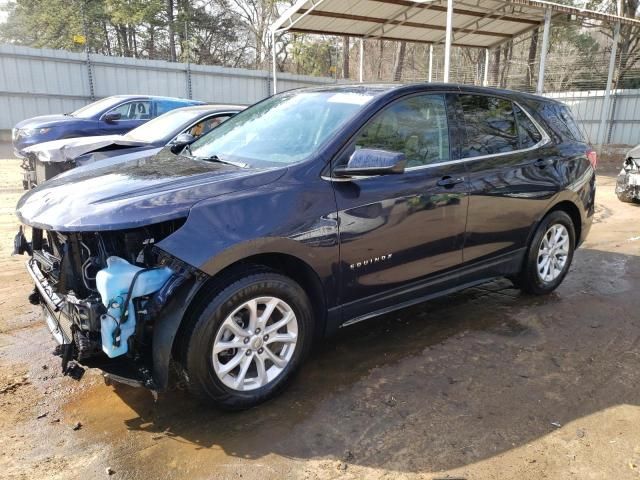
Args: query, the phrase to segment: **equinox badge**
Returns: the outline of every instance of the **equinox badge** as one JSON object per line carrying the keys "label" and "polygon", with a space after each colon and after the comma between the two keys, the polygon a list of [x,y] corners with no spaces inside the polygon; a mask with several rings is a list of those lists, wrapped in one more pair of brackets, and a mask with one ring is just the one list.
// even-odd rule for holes
{"label": "equinox badge", "polygon": [[389,252],[389,254],[379,256],[364,260],[350,265],[350,269],[354,270],[355,269],[359,268],[372,264],[391,259],[393,254]]}

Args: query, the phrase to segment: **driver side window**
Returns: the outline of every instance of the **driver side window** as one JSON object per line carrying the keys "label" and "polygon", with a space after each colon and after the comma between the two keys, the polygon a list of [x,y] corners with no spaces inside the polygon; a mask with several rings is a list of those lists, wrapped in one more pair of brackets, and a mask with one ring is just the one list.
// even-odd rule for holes
{"label": "driver side window", "polygon": [[151,106],[149,101],[136,101],[122,104],[108,111],[107,114],[120,114],[119,120],[139,120],[141,119],[146,120],[151,118]]}
{"label": "driver side window", "polygon": [[357,138],[355,143],[356,149],[364,148],[385,150],[405,153],[408,168],[449,161],[449,141],[445,99],[440,95],[418,95],[398,101],[386,108],[365,126]]}

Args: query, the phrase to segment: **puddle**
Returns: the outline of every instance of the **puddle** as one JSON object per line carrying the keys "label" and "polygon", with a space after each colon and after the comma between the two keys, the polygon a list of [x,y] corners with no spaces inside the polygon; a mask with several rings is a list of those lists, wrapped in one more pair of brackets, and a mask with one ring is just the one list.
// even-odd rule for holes
{"label": "puddle", "polygon": [[625,278],[629,256],[620,255],[610,258],[601,260],[599,266],[599,275],[594,277],[594,283],[591,285],[600,293],[607,295],[620,293],[631,290],[632,286],[630,281]]}

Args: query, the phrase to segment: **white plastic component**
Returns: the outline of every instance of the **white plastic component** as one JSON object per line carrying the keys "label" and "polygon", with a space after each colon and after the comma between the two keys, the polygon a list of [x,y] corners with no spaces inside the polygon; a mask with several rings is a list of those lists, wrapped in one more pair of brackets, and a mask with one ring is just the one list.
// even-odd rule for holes
{"label": "white plastic component", "polygon": [[[107,267],[99,271],[96,276],[96,287],[108,312],[101,317],[102,350],[111,358],[125,354],[128,350],[128,339],[135,332],[136,322],[136,314],[133,299],[153,293],[160,289],[172,275],[172,271],[167,267],[145,270],[130,263],[119,257],[112,256],[107,259]],[[128,307],[123,307],[134,277],[136,277]],[[123,321],[124,310],[128,310],[127,318]],[[115,332],[120,327],[119,335]]]}

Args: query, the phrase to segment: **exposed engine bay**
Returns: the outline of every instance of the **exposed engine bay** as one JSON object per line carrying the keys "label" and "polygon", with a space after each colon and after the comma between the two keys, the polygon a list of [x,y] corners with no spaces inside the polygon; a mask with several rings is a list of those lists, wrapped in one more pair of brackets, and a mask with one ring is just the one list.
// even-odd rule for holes
{"label": "exposed engine bay", "polygon": [[624,202],[635,202],[640,201],[640,158],[628,157],[625,161],[622,169],[618,175],[615,192],[619,199]]}
{"label": "exposed engine bay", "polygon": [[48,326],[60,346],[64,371],[71,360],[82,362],[94,359],[106,360],[118,357],[128,357],[138,364],[148,386],[152,387],[151,375],[146,372],[151,354],[150,344],[153,322],[173,291],[194,273],[193,268],[155,248],[155,244],[182,226],[183,220],[177,220],[124,231],[115,231],[71,233],[32,229],[32,241],[28,242],[22,228],[15,238],[14,253],[31,255],[26,266],[36,285],[29,298],[31,304],[42,305]]}

